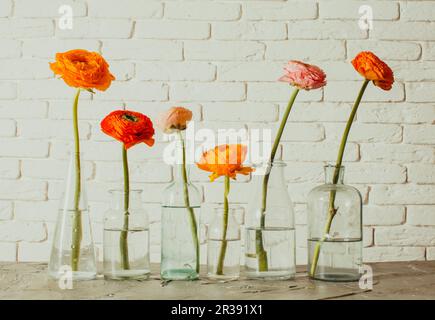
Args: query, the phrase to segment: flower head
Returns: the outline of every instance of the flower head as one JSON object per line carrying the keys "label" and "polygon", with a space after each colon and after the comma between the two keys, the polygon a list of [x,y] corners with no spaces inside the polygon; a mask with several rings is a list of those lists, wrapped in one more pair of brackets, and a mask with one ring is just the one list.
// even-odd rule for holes
{"label": "flower head", "polygon": [[212,181],[221,176],[226,176],[235,179],[237,174],[247,175],[254,170],[249,167],[244,167],[242,164],[245,160],[247,149],[246,145],[237,144],[227,145],[218,146],[204,153],[197,165],[197,167],[205,171],[212,172],[209,179]]}
{"label": "flower head", "polygon": [[356,71],[362,75],[365,79],[373,81],[374,85],[379,87],[384,90],[390,90],[394,82],[394,76],[393,72],[389,66],[375,55],[371,52],[361,52],[351,61]]}
{"label": "flower head", "polygon": [[101,123],[101,128],[103,132],[121,142],[124,143],[126,149],[143,142],[149,146],[153,146],[155,141],[153,137],[155,132],[151,120],[146,116],[137,112],[125,110],[120,110],[112,112],[103,119]]}
{"label": "flower head", "polygon": [[284,68],[285,74],[278,80],[287,83],[300,89],[308,90],[317,89],[322,87],[326,85],[326,75],[323,70],[316,66],[307,64],[299,61],[291,60]]}
{"label": "flower head", "polygon": [[184,107],[173,107],[161,114],[157,122],[157,126],[165,133],[171,133],[177,130],[185,130],[188,122],[192,119],[192,112]]}
{"label": "flower head", "polygon": [[50,63],[50,67],[53,72],[58,75],[71,87],[87,89],[87,90],[96,89],[104,92],[111,84],[112,80],[116,78],[110,73],[108,64],[102,56],[95,52],[91,52],[79,49],[56,54],[56,62]]}

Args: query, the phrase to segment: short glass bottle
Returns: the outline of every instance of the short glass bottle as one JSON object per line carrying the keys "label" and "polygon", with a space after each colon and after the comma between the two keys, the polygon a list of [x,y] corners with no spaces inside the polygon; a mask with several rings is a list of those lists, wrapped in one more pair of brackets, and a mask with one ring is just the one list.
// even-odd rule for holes
{"label": "short glass bottle", "polygon": [[111,198],[111,208],[105,213],[104,226],[104,238],[103,242],[104,252],[104,275],[105,279],[121,280],[140,280],[147,279],[150,274],[150,259],[149,255],[150,239],[148,213],[143,209],[141,198],[142,190],[130,190],[128,197],[128,210],[125,209],[126,193],[122,190],[110,190]]}
{"label": "short glass bottle", "polygon": [[56,279],[71,275],[73,280],[91,280],[96,278],[97,270],[96,259],[90,218],[83,175],[83,168],[80,168],[82,162],[80,153],[71,152],[65,190],[61,200],[54,235],[48,268],[49,276]]}
{"label": "short glass bottle", "polygon": [[259,175],[255,176],[255,188],[252,198],[249,203],[247,216],[246,229],[245,260],[246,276],[251,279],[259,279],[276,280],[289,279],[294,277],[296,273],[296,255],[295,234],[294,211],[292,202],[290,198],[284,176],[285,163],[277,160],[267,166],[266,175]]}
{"label": "short glass bottle", "polygon": [[174,172],[174,181],[163,192],[161,226],[161,278],[165,280],[196,280],[199,276],[200,259],[199,254],[200,249],[199,234],[199,217],[201,205],[201,194],[198,188],[189,181],[189,171],[187,167],[186,174],[187,184],[184,184],[183,167],[180,163],[173,166]]}
{"label": "short glass bottle", "polygon": [[358,190],[343,183],[344,167],[337,168],[328,164],[325,168],[325,184],[314,188],[308,196],[308,274],[313,279],[337,282],[354,281],[359,280],[361,275],[362,255],[362,199]]}
{"label": "short glass bottle", "polygon": [[223,207],[218,208],[214,208],[213,217],[207,229],[207,255],[208,277],[215,280],[234,280],[239,278],[240,274],[240,261],[241,243],[240,222],[242,213],[240,208],[229,208],[227,215]]}

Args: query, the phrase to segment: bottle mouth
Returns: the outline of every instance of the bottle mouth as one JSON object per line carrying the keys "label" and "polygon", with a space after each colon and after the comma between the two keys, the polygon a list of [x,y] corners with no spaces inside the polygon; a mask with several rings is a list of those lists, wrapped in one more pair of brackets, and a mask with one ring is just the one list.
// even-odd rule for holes
{"label": "bottle mouth", "polygon": [[287,165],[284,161],[280,160],[276,160],[272,162],[265,162],[254,164],[253,163],[252,167],[257,168],[274,167],[286,167]]}

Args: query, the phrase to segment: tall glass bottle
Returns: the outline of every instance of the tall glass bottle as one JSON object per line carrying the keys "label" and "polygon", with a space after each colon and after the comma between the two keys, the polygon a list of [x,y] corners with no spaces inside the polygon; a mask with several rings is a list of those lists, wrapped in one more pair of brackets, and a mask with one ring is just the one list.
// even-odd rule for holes
{"label": "tall glass bottle", "polygon": [[361,277],[360,268],[362,264],[362,199],[358,190],[350,186],[343,184],[344,167],[339,168],[338,182],[334,185],[334,175],[337,171],[335,166],[325,166],[325,184],[315,188],[309,193],[308,200],[308,273],[311,278],[329,281],[356,281]]}
{"label": "tall glass bottle", "polygon": [[142,206],[141,197],[142,190],[130,190],[128,197],[129,201],[128,212],[126,212],[124,204],[126,193],[122,190],[111,190],[111,208],[105,213],[104,228],[104,275],[106,279],[114,279],[118,280],[129,279],[147,279],[150,273],[149,242],[149,222],[147,213]]}
{"label": "tall glass bottle", "polygon": [[189,181],[188,176],[189,170],[185,170],[183,164],[177,164],[173,166],[174,172],[174,182],[169,185],[163,192],[161,227],[161,278],[167,280],[193,280],[198,278],[199,274],[199,217],[201,202],[201,194],[197,188]]}
{"label": "tall glass bottle", "polygon": [[83,176],[83,171],[81,167],[80,154],[73,152],[70,158],[70,163],[66,180],[66,185],[65,192],[60,202],[60,206],[54,236],[48,269],[49,275],[53,278],[58,279],[67,275],[71,275],[73,280],[87,280],[94,279],[97,274],[96,260],[92,232],[91,221],[89,213]]}
{"label": "tall glass bottle", "polygon": [[[295,249],[295,230],[293,205],[289,196],[286,183],[284,177],[284,169],[287,165],[279,160],[275,160],[269,167],[269,174],[255,176],[255,190],[248,207],[246,230],[245,258],[246,276],[252,279],[288,279],[294,277],[296,272]],[[265,183],[265,176],[268,181]]]}

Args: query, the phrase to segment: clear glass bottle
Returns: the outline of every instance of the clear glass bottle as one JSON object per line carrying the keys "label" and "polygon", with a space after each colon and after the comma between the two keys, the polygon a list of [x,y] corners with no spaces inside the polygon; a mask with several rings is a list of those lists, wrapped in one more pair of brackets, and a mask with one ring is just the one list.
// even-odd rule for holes
{"label": "clear glass bottle", "polygon": [[212,220],[207,229],[207,255],[208,277],[217,280],[233,280],[239,278],[240,272],[240,261],[241,243],[240,222],[241,209],[230,208],[226,217],[225,217],[224,207],[214,208]]}
{"label": "clear glass bottle", "polygon": [[187,178],[188,182],[185,186],[183,174],[183,165],[177,163],[174,167],[174,181],[163,191],[161,226],[161,278],[165,280],[193,280],[198,278],[199,274],[199,266],[200,262],[199,257],[199,216],[202,199],[200,191],[189,181],[188,176],[189,170],[187,169]]}
{"label": "clear glass bottle", "polygon": [[96,278],[97,273],[97,269],[95,252],[92,233],[91,221],[89,213],[84,180],[80,154],[73,152],[70,157],[70,162],[67,175],[65,191],[61,200],[52,246],[48,269],[50,277],[57,279],[67,276],[72,276],[72,280],[90,280]]}
{"label": "clear glass bottle", "polygon": [[128,279],[140,280],[148,278],[150,273],[149,240],[149,222],[147,213],[142,206],[141,197],[142,190],[129,190],[128,212],[125,212],[124,206],[126,194],[123,190],[111,190],[111,209],[106,212],[104,223],[104,277],[107,279],[121,280]]}
{"label": "clear glass bottle", "polygon": [[294,211],[292,202],[290,198],[284,176],[284,171],[286,164],[278,159],[266,167],[270,170],[266,170],[266,175],[259,175],[260,170],[257,170],[257,175],[254,174],[255,184],[255,188],[252,198],[248,206],[246,227],[245,252],[245,257],[246,277],[253,279],[268,279],[272,280],[281,279],[289,279],[294,277],[296,272],[295,226],[294,221]]}
{"label": "clear glass bottle", "polygon": [[[362,264],[362,200],[359,191],[353,187],[343,184],[344,166],[338,169],[334,166],[325,166],[325,184],[314,188],[308,196],[308,273],[311,278],[329,281],[356,281],[361,277],[360,268]],[[337,183],[333,184],[335,175]]]}

